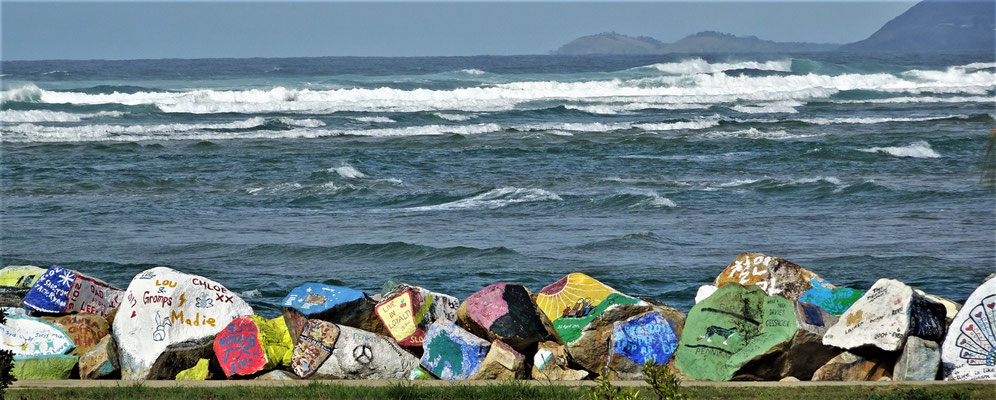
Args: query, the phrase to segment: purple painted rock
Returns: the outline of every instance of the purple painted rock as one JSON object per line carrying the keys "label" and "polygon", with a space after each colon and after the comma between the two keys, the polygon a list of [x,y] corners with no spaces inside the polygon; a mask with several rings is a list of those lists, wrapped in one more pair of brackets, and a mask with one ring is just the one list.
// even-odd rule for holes
{"label": "purple painted rock", "polygon": [[131,282],[126,293],[125,300],[112,324],[113,335],[118,345],[123,380],[150,379],[150,370],[167,348],[187,342],[207,343],[209,354],[195,357],[190,364],[178,369],[169,368],[160,379],[173,379],[180,370],[192,367],[199,358],[212,359],[211,345],[215,336],[233,320],[239,317],[253,314],[252,308],[242,299],[219,283],[201,276],[187,274],[164,267],[156,267],[138,274]]}
{"label": "purple painted rock", "polygon": [[430,326],[423,344],[423,355],[420,363],[436,376],[445,380],[466,380],[475,374],[481,367],[491,345],[489,342],[478,337],[449,321],[438,321]]}
{"label": "purple painted rock", "polygon": [[504,380],[527,379],[528,375],[525,356],[506,343],[497,340],[492,342],[491,347],[483,361],[481,368],[469,379],[476,380]]}
{"label": "purple painted rock", "polygon": [[824,344],[849,350],[865,346],[874,346],[886,351],[893,352],[900,350],[909,335],[937,342],[943,337],[946,311],[944,306],[915,293],[912,288],[896,280],[880,279],[859,300],[854,303],[826,333],[823,339]]}
{"label": "purple painted rock", "polygon": [[948,328],[941,350],[941,358],[945,380],[996,380],[996,279],[988,279],[971,294]]}
{"label": "purple painted rock", "polygon": [[645,362],[651,361],[658,365],[663,365],[669,362],[677,347],[678,338],[669,322],[668,318],[659,312],[650,312],[614,323],[609,346],[610,352],[608,365],[614,376],[624,380],[642,380],[642,367]]}
{"label": "purple painted rock", "polygon": [[41,313],[54,314],[83,313],[96,314],[106,318],[120,305],[124,297],[124,291],[113,287],[101,281],[61,267],[53,266],[46,271],[31,288],[22,301],[23,307],[29,310]]}
{"label": "purple painted rock", "polygon": [[336,324],[354,327],[377,333],[386,333],[382,324],[374,312],[374,307],[376,303],[362,292],[354,289],[318,283],[307,283],[292,290],[284,299],[282,303],[282,311],[292,340],[296,340],[301,335],[303,324],[310,319],[316,319],[331,322]]}
{"label": "purple painted rock", "polygon": [[493,340],[498,340],[520,351],[526,351],[536,343],[545,339],[551,335],[531,297],[531,293],[524,286],[510,283],[496,283],[488,286],[468,297],[461,305],[457,313],[459,325],[476,335]]}
{"label": "purple painted rock", "polygon": [[399,345],[409,348],[421,349],[428,327],[436,321],[457,321],[457,313],[460,303],[455,297],[430,291],[424,288],[407,284],[389,285],[384,292],[375,309],[377,315],[382,322],[389,335],[396,340]]}
{"label": "purple painted rock", "polygon": [[[823,281],[818,275],[798,265],[781,258],[769,256],[762,253],[744,253],[738,257],[721,272],[713,282],[713,286],[720,287],[729,283],[737,283],[741,285],[757,285],[767,294],[771,296],[780,296],[797,302],[805,292],[813,288],[812,280]],[[824,284],[826,288],[833,289],[832,285]]]}

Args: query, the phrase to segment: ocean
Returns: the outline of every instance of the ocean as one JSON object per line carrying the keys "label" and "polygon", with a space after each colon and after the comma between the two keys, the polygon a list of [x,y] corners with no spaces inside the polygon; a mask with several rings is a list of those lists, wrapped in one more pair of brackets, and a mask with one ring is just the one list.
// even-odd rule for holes
{"label": "ocean", "polygon": [[376,293],[388,279],[405,281],[463,298],[491,282],[519,282],[535,292],[570,272],[584,272],[628,294],[654,297],[687,312],[699,285],[707,284],[741,252],[762,252],[798,263],[836,285],[866,289],[879,278],[895,278],[926,291],[962,302],[985,276],[996,271],[996,195],[980,185],[980,163],[996,112],[996,63],[991,55],[876,55],[811,54],[754,56],[483,57],[222,59],[103,61],[6,61],[2,63],[0,151],[0,263],[62,265],[125,288],[136,273],[159,264],[212,278],[240,294],[264,315],[277,315],[281,298],[303,282],[324,282]]}

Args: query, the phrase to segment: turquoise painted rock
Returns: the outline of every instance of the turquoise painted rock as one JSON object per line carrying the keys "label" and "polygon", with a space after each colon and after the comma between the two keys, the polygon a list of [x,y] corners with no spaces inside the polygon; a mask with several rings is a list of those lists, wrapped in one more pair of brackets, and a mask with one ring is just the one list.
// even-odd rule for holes
{"label": "turquoise painted rock", "polygon": [[445,380],[467,380],[480,369],[491,345],[489,342],[474,335],[449,321],[438,321],[429,327],[423,345],[424,352],[420,363],[434,375]]}
{"label": "turquoise painted rock", "polygon": [[14,367],[12,373],[15,378],[21,380],[55,380],[68,379],[73,369],[78,361],[78,357],[67,355],[49,355],[43,356],[14,358]]}
{"label": "turquoise painted rock", "polygon": [[815,278],[811,280],[813,288],[805,291],[799,299],[800,302],[810,303],[818,306],[829,313],[835,315],[840,315],[847,311],[847,309],[863,295],[864,291],[848,288],[834,288]]}

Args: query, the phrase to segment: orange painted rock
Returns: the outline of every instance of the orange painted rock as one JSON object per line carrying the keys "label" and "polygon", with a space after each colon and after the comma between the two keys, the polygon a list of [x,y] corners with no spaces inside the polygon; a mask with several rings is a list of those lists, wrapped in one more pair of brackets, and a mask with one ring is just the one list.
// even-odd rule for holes
{"label": "orange painted rock", "polygon": [[[771,296],[780,296],[797,302],[805,292],[813,288],[812,280],[823,281],[818,275],[798,265],[781,258],[769,256],[762,253],[744,253],[738,257],[718,275],[714,281],[713,286],[720,287],[728,283],[737,283],[744,286],[757,285],[767,294]],[[832,289],[832,285],[824,284],[825,288]]]}
{"label": "orange painted rock", "polygon": [[98,344],[104,337],[109,335],[110,331],[110,325],[106,319],[98,315],[92,314],[75,314],[54,318],[51,321],[61,328],[73,339],[76,349],[74,354],[81,355],[85,353],[92,347]]}

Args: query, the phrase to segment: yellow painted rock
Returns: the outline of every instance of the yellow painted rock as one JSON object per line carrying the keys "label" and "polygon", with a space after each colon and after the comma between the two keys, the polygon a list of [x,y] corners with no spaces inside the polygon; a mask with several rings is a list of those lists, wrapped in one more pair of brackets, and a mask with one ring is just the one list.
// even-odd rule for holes
{"label": "yellow painted rock", "polygon": [[195,366],[180,372],[176,375],[176,380],[205,380],[209,378],[210,374],[208,369],[209,361],[208,359],[199,359]]}
{"label": "yellow painted rock", "polygon": [[23,288],[30,288],[46,270],[36,266],[24,265],[22,266],[10,266],[0,269],[0,286],[7,286]]}

